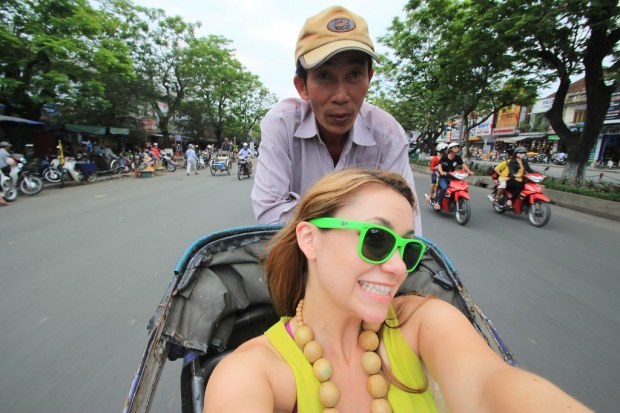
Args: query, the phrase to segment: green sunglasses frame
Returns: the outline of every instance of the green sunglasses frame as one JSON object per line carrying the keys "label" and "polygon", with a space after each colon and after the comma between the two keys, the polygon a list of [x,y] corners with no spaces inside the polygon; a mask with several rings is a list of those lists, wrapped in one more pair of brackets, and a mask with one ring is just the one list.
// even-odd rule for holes
{"label": "green sunglasses frame", "polygon": [[[411,272],[416,269],[426,250],[426,244],[421,240],[413,238],[404,238],[400,236],[392,230],[384,226],[365,222],[352,221],[339,218],[326,217],[316,218],[307,221],[322,229],[352,229],[360,231],[358,247],[358,255],[365,261],[372,264],[380,264],[385,262],[391,258],[397,249],[400,251],[400,256],[404,261],[404,247],[408,244],[413,243],[421,246],[421,252],[415,264],[411,268],[407,268],[407,272]],[[390,252],[381,260],[373,260],[364,256],[362,249],[366,233],[370,229],[379,229],[385,231],[394,237],[395,242]]]}

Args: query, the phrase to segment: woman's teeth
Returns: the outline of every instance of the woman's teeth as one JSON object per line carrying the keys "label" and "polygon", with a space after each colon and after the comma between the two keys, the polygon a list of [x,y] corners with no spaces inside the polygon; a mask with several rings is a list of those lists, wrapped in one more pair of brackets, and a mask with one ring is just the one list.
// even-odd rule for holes
{"label": "woman's teeth", "polygon": [[391,291],[391,287],[365,282],[360,282],[361,287],[365,290],[370,293],[384,296],[388,296],[389,295]]}

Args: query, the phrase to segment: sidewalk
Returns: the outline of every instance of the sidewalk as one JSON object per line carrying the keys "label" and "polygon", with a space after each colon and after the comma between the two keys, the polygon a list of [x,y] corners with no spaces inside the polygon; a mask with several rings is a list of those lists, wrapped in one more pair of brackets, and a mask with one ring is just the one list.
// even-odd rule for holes
{"label": "sidewalk", "polygon": [[[587,213],[592,215],[614,220],[620,222],[620,202],[616,202],[555,190],[545,188],[545,194],[549,196],[552,204]],[[477,186],[491,188],[493,184],[492,178],[488,176],[475,176],[467,180],[472,184]],[[416,164],[409,163],[413,171],[430,175],[429,167]]]}

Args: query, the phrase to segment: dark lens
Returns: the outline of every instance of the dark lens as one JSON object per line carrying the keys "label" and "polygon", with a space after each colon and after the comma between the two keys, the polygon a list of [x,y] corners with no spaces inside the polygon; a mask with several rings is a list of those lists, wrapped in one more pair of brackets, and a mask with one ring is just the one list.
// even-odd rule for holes
{"label": "dark lens", "polygon": [[383,261],[395,245],[395,239],[391,234],[384,230],[379,228],[369,228],[365,235],[362,246],[362,254],[368,259],[374,261]]}
{"label": "dark lens", "polygon": [[420,244],[413,242],[406,244],[404,248],[403,259],[404,262],[408,271],[413,270],[415,266],[423,252],[423,248]]}

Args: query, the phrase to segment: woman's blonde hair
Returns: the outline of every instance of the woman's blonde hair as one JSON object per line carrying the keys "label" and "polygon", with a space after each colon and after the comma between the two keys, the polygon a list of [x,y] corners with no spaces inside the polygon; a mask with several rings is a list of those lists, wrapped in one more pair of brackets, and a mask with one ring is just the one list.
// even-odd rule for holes
{"label": "woman's blonde hair", "polygon": [[392,172],[375,169],[349,168],[326,175],[315,183],[307,192],[301,200],[294,215],[287,225],[273,237],[267,250],[269,254],[264,262],[264,267],[269,291],[274,307],[280,316],[293,316],[298,302],[304,297],[307,278],[307,259],[298,246],[296,236],[296,228],[298,223],[320,217],[331,217],[365,186],[372,184],[377,184],[392,188],[406,198],[415,212],[415,198],[406,180],[399,174]]}

